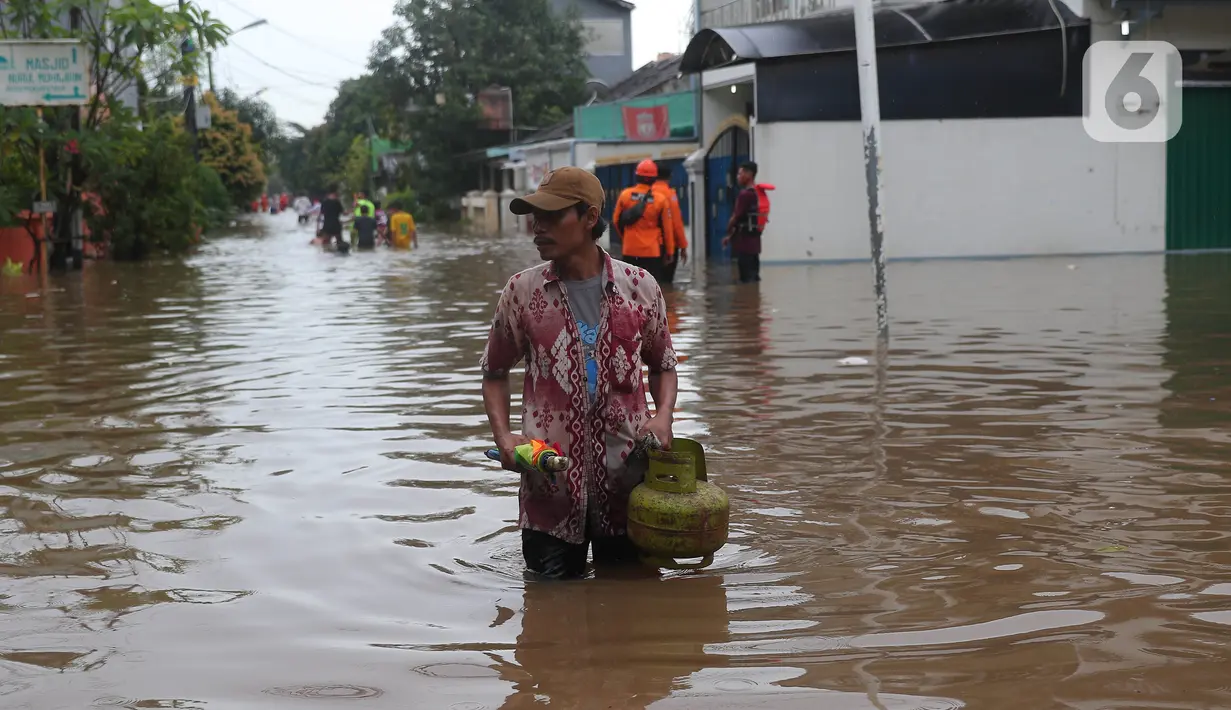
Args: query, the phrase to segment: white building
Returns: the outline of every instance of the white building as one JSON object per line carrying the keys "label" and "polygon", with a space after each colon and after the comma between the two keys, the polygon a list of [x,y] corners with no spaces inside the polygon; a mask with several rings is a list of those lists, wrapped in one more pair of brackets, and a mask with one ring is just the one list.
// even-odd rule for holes
{"label": "white building", "polygon": [[[878,4],[876,21],[883,130],[886,252],[890,258],[968,257],[1056,254],[1157,252],[1166,249],[1231,248],[1231,62],[1231,7],[1224,3],[1097,0],[941,0],[925,4]],[[773,184],[771,221],[764,240],[764,262],[868,259],[868,223],[852,13],[843,0],[700,0],[700,29],[685,52],[681,70],[701,75],[701,149],[689,161],[695,187],[694,222],[712,256],[716,256],[734,194],[734,175],[740,161],[751,159],[760,165],[759,181]],[[1093,41],[1124,38],[1166,40],[1182,50],[1185,68],[1184,129],[1166,144],[1100,144],[1085,134],[1082,121],[1082,57]],[[725,27],[726,18],[750,24]]]}

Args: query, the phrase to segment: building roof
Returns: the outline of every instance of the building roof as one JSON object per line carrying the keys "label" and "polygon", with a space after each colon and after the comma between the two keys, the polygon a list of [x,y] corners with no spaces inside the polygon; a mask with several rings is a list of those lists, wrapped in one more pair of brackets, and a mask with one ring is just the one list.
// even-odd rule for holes
{"label": "building roof", "polygon": [[[672,57],[647,63],[627,78],[610,88],[607,93],[606,101],[618,101],[634,98],[653,90],[679,75],[682,57],[677,55]],[[519,141],[519,145],[525,145],[569,138],[574,135],[574,119],[571,117],[561,122],[543,129]]]}
{"label": "building roof", "polygon": [[543,142],[568,138],[573,137],[574,119],[571,117],[532,134],[519,142],[519,144],[539,143]]}
{"label": "building roof", "polygon": [[609,102],[637,97],[662,85],[679,75],[682,56],[676,55],[669,58],[652,61],[644,65],[625,79],[610,87],[607,98]]}
{"label": "building roof", "polygon": [[602,1],[626,10],[631,10],[635,9],[634,3],[624,0],[600,0]]}
{"label": "building roof", "polygon": [[[876,45],[882,48],[1053,29],[1088,24],[1089,20],[1077,16],[1068,9],[1065,3],[1046,0],[940,0],[912,5],[881,6],[875,9]],[[849,7],[803,19],[732,27],[703,29],[692,38],[682,58],[681,72],[693,73],[722,66],[759,60],[854,50],[855,46],[853,9]]]}

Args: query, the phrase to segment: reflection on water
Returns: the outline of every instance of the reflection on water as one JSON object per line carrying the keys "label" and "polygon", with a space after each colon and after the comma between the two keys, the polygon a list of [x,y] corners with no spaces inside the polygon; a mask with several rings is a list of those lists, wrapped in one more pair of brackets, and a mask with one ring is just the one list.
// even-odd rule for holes
{"label": "reflection on water", "polygon": [[768,268],[760,287],[737,287],[718,275],[667,294],[683,368],[678,431],[707,445],[712,475],[733,497],[731,542],[707,571],[550,585],[522,581],[514,481],[481,456],[488,439],[476,366],[498,290],[509,274],[533,262],[524,241],[429,236],[417,253],[334,256],[311,250],[291,219],[262,217],[246,232],[216,241],[184,263],[98,264],[43,291],[24,279],[0,283],[0,708],[359,706],[377,708],[790,708],[928,710],[959,708],[1205,708],[1231,705],[1226,633],[1231,617],[1227,446],[1231,441],[1231,257],[1215,255],[892,264],[889,275],[894,338],[882,387],[872,366],[842,366],[848,355],[875,361],[870,269],[863,265]]}

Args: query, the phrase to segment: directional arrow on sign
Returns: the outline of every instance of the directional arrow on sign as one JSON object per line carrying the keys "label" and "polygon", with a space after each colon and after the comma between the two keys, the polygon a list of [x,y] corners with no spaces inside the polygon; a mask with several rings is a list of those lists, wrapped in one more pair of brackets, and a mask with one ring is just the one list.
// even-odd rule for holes
{"label": "directional arrow on sign", "polygon": [[76,88],[73,94],[63,94],[65,95],[47,93],[43,95],[44,100],[50,101],[55,100],[62,100],[82,98],[80,93]]}

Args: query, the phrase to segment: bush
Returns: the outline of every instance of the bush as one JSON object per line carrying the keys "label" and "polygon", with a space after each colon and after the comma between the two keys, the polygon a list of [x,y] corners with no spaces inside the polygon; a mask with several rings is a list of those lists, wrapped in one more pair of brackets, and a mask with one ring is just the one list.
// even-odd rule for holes
{"label": "bush", "polygon": [[266,175],[258,146],[253,139],[251,126],[240,122],[237,112],[223,108],[211,94],[206,94],[202,100],[211,107],[211,129],[203,130],[198,134],[201,162],[208,165],[216,171],[226,187],[233,205],[241,209],[265,191]]}
{"label": "bush", "polygon": [[18,213],[24,208],[24,202],[21,198],[21,190],[0,183],[0,227],[12,226],[19,224]]}
{"label": "bush", "polygon": [[225,225],[229,220],[233,212],[230,195],[220,176],[214,169],[204,164],[197,164],[196,184],[198,199],[203,208],[204,215],[204,228],[208,230]]}
{"label": "bush", "polygon": [[198,226],[205,226],[206,210],[202,200],[208,192],[211,203],[217,201],[216,186],[209,184],[192,156],[190,138],[169,119],[156,119],[141,131],[120,122],[103,123],[99,130],[108,139],[91,142],[96,148],[82,155],[88,164],[91,177],[89,189],[98,195],[103,210],[89,210],[87,217],[92,234],[110,240],[110,250],[115,259],[138,260],[157,252],[180,253],[188,250],[196,240]]}
{"label": "bush", "polygon": [[32,110],[0,107],[0,227],[22,224],[19,213],[32,207],[31,203],[38,196],[37,164],[30,159],[35,154],[35,142],[31,135],[37,130]]}

